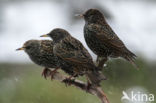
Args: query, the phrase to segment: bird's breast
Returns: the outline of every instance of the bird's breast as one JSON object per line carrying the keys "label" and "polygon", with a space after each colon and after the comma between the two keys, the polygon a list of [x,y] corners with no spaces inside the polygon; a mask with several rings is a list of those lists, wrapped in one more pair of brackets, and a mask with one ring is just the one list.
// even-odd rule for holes
{"label": "bird's breast", "polygon": [[91,50],[97,55],[102,56],[106,56],[110,54],[109,51],[108,46],[107,48],[107,44],[106,46],[103,42],[102,44],[101,41],[97,38],[95,33],[94,32],[89,30],[87,27],[88,26],[84,27],[84,36],[86,43]]}

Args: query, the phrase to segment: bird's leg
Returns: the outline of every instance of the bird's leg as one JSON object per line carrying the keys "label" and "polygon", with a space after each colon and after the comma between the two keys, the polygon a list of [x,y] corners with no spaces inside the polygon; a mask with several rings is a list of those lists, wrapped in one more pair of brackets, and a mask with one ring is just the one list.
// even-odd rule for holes
{"label": "bird's leg", "polygon": [[89,90],[92,84],[89,79],[88,76],[86,76],[87,80],[86,92]]}
{"label": "bird's leg", "polygon": [[42,71],[42,76],[46,79],[47,79],[48,73],[52,71],[47,68],[44,68],[43,73]]}
{"label": "bird's leg", "polygon": [[104,63],[107,61],[107,57],[100,57],[102,58],[98,57],[97,56],[97,61],[98,65],[96,65],[100,68],[103,68]]}
{"label": "bird's leg", "polygon": [[56,72],[57,74],[57,70],[60,68],[58,67],[56,68],[52,71],[50,73],[51,77],[51,81],[52,80],[55,74]]}
{"label": "bird's leg", "polygon": [[[78,74],[73,74],[75,75],[72,75],[64,79],[63,81],[67,87],[68,84],[70,86],[71,85],[70,82],[71,81],[73,80],[71,78],[76,76]],[[75,80],[74,78],[73,81]]]}

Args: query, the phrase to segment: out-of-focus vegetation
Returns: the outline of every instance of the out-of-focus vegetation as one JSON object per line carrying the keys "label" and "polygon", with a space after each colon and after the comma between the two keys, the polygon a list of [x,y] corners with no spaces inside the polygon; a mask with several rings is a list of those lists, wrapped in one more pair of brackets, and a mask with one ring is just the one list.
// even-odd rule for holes
{"label": "out-of-focus vegetation", "polygon": [[[54,80],[52,81],[49,79],[46,80],[42,77],[41,76],[42,68],[32,64],[0,64],[0,103],[92,103],[100,103],[100,101],[96,97],[71,86],[66,87],[65,84],[58,82]],[[108,80],[102,82],[102,87],[109,99],[111,103],[121,103],[122,91],[136,86],[144,88],[150,93],[156,94],[156,84],[155,80],[156,76],[156,65],[148,64],[142,60],[138,60],[137,63],[140,69],[141,70],[136,70],[132,65],[125,61],[121,60],[115,60],[107,62],[107,67],[104,68],[103,73],[107,76]]]}

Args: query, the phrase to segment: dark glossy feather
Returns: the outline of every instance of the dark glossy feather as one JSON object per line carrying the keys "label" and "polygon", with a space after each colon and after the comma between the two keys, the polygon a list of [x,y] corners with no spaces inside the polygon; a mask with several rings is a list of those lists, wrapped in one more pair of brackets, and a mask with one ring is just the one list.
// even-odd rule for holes
{"label": "dark glossy feather", "polygon": [[[85,12],[84,17],[85,20],[84,33],[85,40],[88,46],[98,57],[99,59],[100,57],[105,58],[101,60],[101,61],[108,58],[108,57],[112,57],[114,58],[118,57],[122,57],[129,61],[130,63],[135,64],[134,61],[136,55],[129,50],[128,50],[124,44],[119,38],[116,34],[108,24],[105,19],[103,15],[99,10],[95,9],[89,9],[89,10]],[[104,64],[104,62],[101,63]]]}
{"label": "dark glossy feather", "polygon": [[99,85],[100,81],[105,79],[104,75],[99,72],[100,68],[99,70],[94,64],[91,56],[87,50],[82,44],[80,41],[73,37],[66,31],[62,29],[58,28],[53,30],[48,34],[54,41],[55,43],[53,50],[55,55],[57,56],[63,61],[67,63],[68,63],[74,67],[74,70],[73,70],[76,75],[85,74],[90,80],[93,84],[98,85]]}

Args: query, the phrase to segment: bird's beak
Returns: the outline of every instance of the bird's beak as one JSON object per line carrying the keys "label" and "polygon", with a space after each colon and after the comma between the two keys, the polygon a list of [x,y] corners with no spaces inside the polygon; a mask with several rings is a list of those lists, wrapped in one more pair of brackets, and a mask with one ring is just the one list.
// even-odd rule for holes
{"label": "bird's beak", "polygon": [[83,18],[85,16],[82,14],[75,14],[76,18],[77,17]]}
{"label": "bird's beak", "polygon": [[49,35],[45,34],[46,35],[42,35],[39,37],[49,37]]}
{"label": "bird's beak", "polygon": [[24,47],[23,47],[16,49],[16,51],[23,50],[24,50]]}

